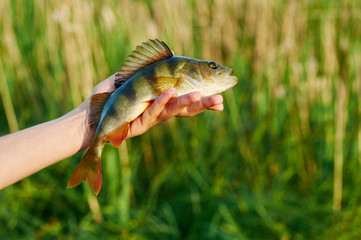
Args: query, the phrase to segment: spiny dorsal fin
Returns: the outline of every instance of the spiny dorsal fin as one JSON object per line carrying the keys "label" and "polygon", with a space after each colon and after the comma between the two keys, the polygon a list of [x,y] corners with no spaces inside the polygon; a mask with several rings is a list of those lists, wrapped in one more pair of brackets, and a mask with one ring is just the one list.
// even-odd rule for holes
{"label": "spiny dorsal fin", "polygon": [[164,59],[169,58],[173,56],[173,52],[169,48],[164,42],[157,39],[153,40],[150,39],[146,42],[144,42],[135,49],[128,58],[121,68],[116,74],[115,86],[118,88],[126,82],[129,78],[142,69],[151,64],[157,61]]}
{"label": "spiny dorsal fin", "polygon": [[102,93],[93,95],[91,98],[90,106],[90,110],[88,122],[91,128],[92,129],[96,129],[99,123],[101,116],[101,114],[105,104],[112,93],[113,92],[105,92],[107,93]]}

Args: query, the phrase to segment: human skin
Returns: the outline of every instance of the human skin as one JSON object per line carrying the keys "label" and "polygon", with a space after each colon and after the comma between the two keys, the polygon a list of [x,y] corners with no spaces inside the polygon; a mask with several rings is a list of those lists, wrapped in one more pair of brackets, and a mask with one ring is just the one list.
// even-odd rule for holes
{"label": "human skin", "polygon": [[[0,139],[0,190],[42,169],[69,157],[89,147],[95,131],[89,128],[88,121],[89,105],[91,96],[97,93],[110,92],[115,90],[114,84],[115,76],[113,75],[108,78],[97,85],[93,90],[92,95],[79,106],[65,115],[54,120],[37,125],[2,137]],[[201,113],[207,109],[217,111],[223,111],[223,100],[221,95],[216,95],[202,98],[199,92],[193,92],[179,97],[172,101],[171,100],[176,93],[175,89],[172,88],[167,90],[159,97],[154,102],[143,114],[131,122],[127,137],[126,139],[143,134],[146,131],[153,126],[176,116],[183,117],[189,117]]]}

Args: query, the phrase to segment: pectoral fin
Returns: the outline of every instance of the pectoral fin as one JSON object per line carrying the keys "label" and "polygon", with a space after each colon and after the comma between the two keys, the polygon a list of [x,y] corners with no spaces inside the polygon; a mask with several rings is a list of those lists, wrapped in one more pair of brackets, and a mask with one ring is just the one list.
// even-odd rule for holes
{"label": "pectoral fin", "polygon": [[105,140],[111,142],[112,145],[118,148],[125,139],[127,137],[130,124],[129,122],[126,123],[122,124],[119,128],[115,129],[115,130],[104,137]]}
{"label": "pectoral fin", "polygon": [[170,88],[177,88],[181,82],[182,78],[168,77],[157,77],[156,79],[157,85],[156,85],[159,90],[163,93],[166,90]]}
{"label": "pectoral fin", "polygon": [[149,105],[153,104],[155,100],[156,99],[152,99],[142,102],[145,103]]}

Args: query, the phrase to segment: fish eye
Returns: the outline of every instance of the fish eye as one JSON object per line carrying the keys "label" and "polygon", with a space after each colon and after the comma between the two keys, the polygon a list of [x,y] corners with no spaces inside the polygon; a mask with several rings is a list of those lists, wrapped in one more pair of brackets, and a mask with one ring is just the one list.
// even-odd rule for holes
{"label": "fish eye", "polygon": [[209,61],[208,66],[213,69],[217,69],[218,66],[217,65],[215,62],[210,62]]}

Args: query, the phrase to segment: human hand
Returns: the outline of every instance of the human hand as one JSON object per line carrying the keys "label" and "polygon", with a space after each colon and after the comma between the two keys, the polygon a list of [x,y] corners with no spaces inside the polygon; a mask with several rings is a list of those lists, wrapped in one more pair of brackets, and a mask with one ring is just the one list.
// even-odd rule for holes
{"label": "human hand", "polygon": [[207,97],[202,98],[200,92],[192,92],[188,94],[179,97],[172,101],[171,100],[176,91],[174,88],[170,88],[155,100],[153,104],[146,109],[138,118],[131,122],[127,138],[129,138],[140,135],[147,131],[151,127],[159,123],[170,119],[176,116],[181,117],[190,117],[198,114],[208,109],[216,111],[223,111],[223,99],[221,95],[215,95]]}

